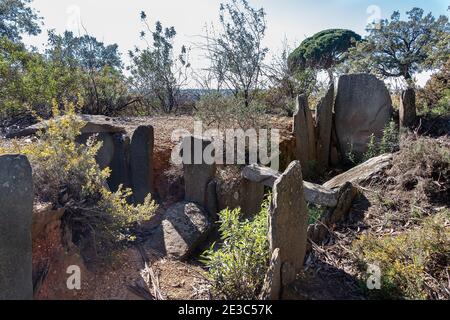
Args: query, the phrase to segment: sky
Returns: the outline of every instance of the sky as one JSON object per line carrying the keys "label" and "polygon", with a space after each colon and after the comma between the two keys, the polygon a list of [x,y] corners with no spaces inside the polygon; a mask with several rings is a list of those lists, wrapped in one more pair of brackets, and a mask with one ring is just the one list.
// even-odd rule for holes
{"label": "sky", "polygon": [[[42,50],[47,40],[47,30],[55,29],[58,34],[70,29],[77,34],[84,34],[84,28],[90,34],[106,44],[118,43],[124,62],[128,63],[127,51],[143,44],[139,37],[139,33],[143,28],[140,18],[140,12],[145,10],[152,26],[156,20],[160,20],[164,26],[174,26],[177,31],[175,46],[180,47],[183,43],[192,48],[191,59],[193,68],[202,68],[207,63],[198,47],[206,23],[218,23],[219,4],[227,0],[81,0],[33,0],[32,5],[44,19],[43,32],[37,36],[24,38],[25,42]],[[431,12],[436,16],[449,13],[446,8],[450,5],[450,0],[302,0],[248,0],[253,7],[263,7],[267,15],[267,29],[265,44],[273,54],[280,53],[285,38],[293,49],[304,39],[322,30],[330,28],[347,28],[364,35],[366,24],[377,19],[389,17],[395,9],[403,13],[416,6],[423,8],[427,12]],[[426,76],[422,75],[418,82],[426,81]]]}

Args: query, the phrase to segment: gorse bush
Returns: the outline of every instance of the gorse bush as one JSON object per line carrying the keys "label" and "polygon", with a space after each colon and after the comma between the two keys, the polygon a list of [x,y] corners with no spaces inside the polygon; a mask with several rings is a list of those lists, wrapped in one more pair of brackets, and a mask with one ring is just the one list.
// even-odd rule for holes
{"label": "gorse bush", "polygon": [[263,203],[261,212],[251,220],[240,220],[241,214],[240,208],[232,211],[227,209],[219,214],[220,231],[223,242],[218,250],[214,250],[214,245],[207,251],[203,254],[203,261],[206,265],[213,284],[214,291],[217,295],[226,299],[256,299],[262,287],[264,279],[269,263],[270,257],[268,235],[268,213],[270,201],[270,197]]}
{"label": "gorse bush", "polygon": [[88,238],[96,240],[89,244],[106,254],[118,241],[126,238],[126,229],[134,224],[149,219],[158,207],[149,195],[143,205],[134,206],[129,204],[125,200],[131,196],[131,190],[121,188],[113,194],[107,186],[106,181],[110,174],[109,168],[101,170],[95,159],[96,155],[102,144],[92,137],[84,144],[77,143],[77,138],[85,124],[75,113],[75,104],[67,103],[63,115],[59,110],[58,105],[54,102],[53,111],[54,117],[45,122],[45,129],[38,133],[37,140],[31,144],[22,145],[15,143],[9,148],[0,150],[0,153],[21,153],[27,156],[32,166],[35,191],[38,200],[63,205],[67,210],[63,221],[72,229],[75,238],[80,239],[80,245],[85,246],[84,240]]}
{"label": "gorse bush", "polygon": [[[381,237],[373,235],[366,235],[356,242],[354,246],[363,272],[367,269],[368,264],[374,264],[379,266],[381,271],[381,290],[373,290],[368,294],[374,298],[391,299],[448,299],[450,296],[445,289],[448,280],[446,271],[450,262],[450,230],[447,226],[450,218],[450,212],[447,210],[425,219],[420,227],[395,236],[389,235]],[[438,291],[441,296],[434,296]]]}

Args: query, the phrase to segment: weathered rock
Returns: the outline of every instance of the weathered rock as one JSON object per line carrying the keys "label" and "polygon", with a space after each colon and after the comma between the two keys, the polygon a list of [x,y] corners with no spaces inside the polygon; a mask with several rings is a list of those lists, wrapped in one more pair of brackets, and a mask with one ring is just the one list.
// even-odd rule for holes
{"label": "weathered rock", "polygon": [[211,180],[208,184],[206,190],[206,206],[205,208],[207,211],[211,216],[215,216],[218,212],[217,188],[217,183],[215,180]]}
{"label": "weathered rock", "polygon": [[400,122],[400,126],[410,128],[415,126],[417,117],[416,112],[416,97],[414,88],[409,88],[402,92],[399,111]]}
{"label": "weathered rock", "polygon": [[280,249],[276,248],[273,252],[268,270],[266,274],[263,286],[260,297],[260,300],[280,300],[282,291],[281,278],[281,266],[280,255],[279,253]]}
{"label": "weathered rock", "polygon": [[140,126],[134,132],[131,140],[130,157],[131,182],[132,186],[134,203],[143,203],[148,194],[154,193],[153,153],[154,143],[154,130],[152,126]]}
{"label": "weathered rock", "polygon": [[[81,134],[106,133],[125,133],[125,129],[122,127],[114,124],[114,118],[104,116],[100,115],[78,115],[79,119],[85,122],[85,126],[81,130]],[[41,122],[18,131],[9,133],[6,137],[9,138],[17,138],[36,134],[40,130],[46,130],[48,121],[43,121]]]}
{"label": "weathered rock", "polygon": [[389,92],[386,87],[383,81],[377,79],[374,75],[368,74],[351,74],[341,76],[339,79],[337,95],[335,103],[335,111],[336,117],[335,122],[337,135],[340,145],[340,150],[343,155],[347,154],[351,151],[358,155],[360,155],[367,151],[367,146],[370,140],[371,135],[374,134],[377,139],[381,138],[383,130],[390,120],[392,113],[392,103]]}
{"label": "weathered rock", "polygon": [[393,154],[385,154],[380,156],[370,159],[364,163],[357,166],[342,174],[335,177],[323,185],[326,188],[332,189],[340,187],[344,185],[345,183],[350,182],[356,185],[363,183],[377,175],[379,175],[385,170],[392,165]]}
{"label": "weathered rock", "polygon": [[316,109],[316,138],[317,160],[317,165],[320,170],[323,170],[327,168],[329,164],[330,154],[330,147],[333,122],[334,93],[334,84],[331,84],[326,94],[319,103]]}
{"label": "weathered rock", "polygon": [[32,252],[31,231],[33,202],[34,196],[31,167],[26,157],[22,155],[4,155],[0,157],[0,300],[17,300],[32,299],[33,295],[32,270]]}
{"label": "weathered rock", "polygon": [[214,145],[211,140],[200,137],[188,136],[183,138],[182,146],[185,189],[185,200],[189,202],[193,202],[198,204],[203,207],[207,208],[207,187],[211,180],[213,180],[216,172],[216,167],[215,163],[207,163],[204,158],[203,154],[206,148],[210,148]]}
{"label": "weathered rock", "polygon": [[[304,181],[303,184],[304,195],[307,202],[319,205],[328,207],[332,207],[336,206],[338,198],[338,192],[313,183],[308,182]],[[242,174],[244,178],[255,183],[256,183],[273,188],[275,182],[281,175],[280,173],[269,168],[255,164],[244,167]]]}
{"label": "weathered rock", "polygon": [[245,217],[253,217],[261,211],[261,206],[265,196],[264,189],[264,184],[257,183],[244,179],[242,184],[241,199],[241,210]]}
{"label": "weathered rock", "polygon": [[296,159],[299,160],[302,166],[303,174],[306,176],[310,174],[310,169],[314,164],[316,160],[316,153],[315,130],[314,123],[311,111],[309,107],[307,98],[303,95],[300,95],[297,100],[297,109],[294,115],[294,130],[293,132],[296,139]]}
{"label": "weathered rock", "polygon": [[105,132],[99,133],[83,133],[76,138],[76,142],[81,144],[85,144],[91,137],[95,136],[96,141],[103,143],[101,147],[98,151],[96,155],[96,160],[101,169],[103,169],[110,166],[111,162],[114,157],[114,138],[112,134]]}
{"label": "weathered rock", "polygon": [[338,199],[338,192],[335,191],[316,184],[304,181],[303,184],[304,195],[307,202],[313,204],[319,205],[327,207],[333,207],[337,205]]}
{"label": "weathered rock", "polygon": [[357,187],[356,189],[350,181],[341,186],[338,191],[339,197],[336,207],[328,209],[326,213],[322,219],[322,223],[328,226],[331,226],[345,219],[351,208],[353,200],[354,200],[358,193]]}
{"label": "weathered rock", "polygon": [[269,240],[271,252],[278,248],[280,249],[279,256],[281,265],[282,281],[282,286],[285,287],[294,281],[298,273],[302,271],[303,263],[306,250],[307,240],[308,212],[304,196],[301,166],[299,161],[294,161],[275,183],[270,211],[269,224]]}
{"label": "weathered rock", "polygon": [[194,203],[184,202],[180,202],[168,208],[160,225],[157,226],[150,236],[146,245],[159,252],[172,258],[183,260],[187,258],[207,236],[212,226],[209,216],[201,207]]}
{"label": "weathered rock", "polygon": [[110,188],[113,192],[117,191],[120,185],[123,185],[123,187],[127,188],[131,187],[130,174],[130,138],[126,135],[119,133],[113,135],[114,149],[113,157],[109,166],[111,170],[111,175],[108,180],[108,184]]}

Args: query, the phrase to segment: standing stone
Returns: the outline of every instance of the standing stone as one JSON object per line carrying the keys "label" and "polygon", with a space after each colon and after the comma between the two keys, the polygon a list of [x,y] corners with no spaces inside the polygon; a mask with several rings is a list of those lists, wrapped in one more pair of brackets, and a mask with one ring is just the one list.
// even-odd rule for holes
{"label": "standing stone", "polygon": [[315,131],[314,123],[311,111],[309,108],[306,96],[300,95],[297,100],[297,110],[294,116],[294,135],[296,139],[296,159],[300,161],[303,169],[303,173],[305,176],[309,175],[311,168],[316,160],[316,154]]}
{"label": "standing stone", "polygon": [[98,151],[96,155],[96,161],[101,169],[103,169],[110,166],[114,156],[114,139],[112,133],[104,132],[90,132],[86,133],[83,133],[76,138],[76,142],[81,144],[85,144],[90,138],[95,136],[96,141],[103,143],[101,147]]}
{"label": "standing stone", "polygon": [[383,81],[377,79],[374,75],[368,74],[351,74],[341,76],[339,79],[335,108],[336,120],[335,118],[336,131],[340,146],[340,150],[343,155],[347,155],[351,151],[357,155],[361,155],[367,151],[367,146],[373,133],[378,140],[382,137],[383,130],[390,120],[392,113],[392,103],[389,92],[386,87]]}
{"label": "standing stone", "polygon": [[130,168],[129,170],[130,162],[130,138],[124,134],[118,133],[113,136],[114,147],[114,151],[112,160],[110,166],[111,171],[111,175],[108,180],[108,184],[112,192],[116,192],[121,184],[125,188],[131,187],[130,178]]}
{"label": "standing stone", "polygon": [[185,200],[189,202],[193,202],[205,208],[208,206],[207,192],[208,184],[215,178],[216,167],[214,155],[210,153],[210,159],[206,159],[204,156],[205,150],[213,148],[213,142],[209,139],[193,136],[187,136],[183,138],[182,146],[185,188]]}
{"label": "standing stone", "polygon": [[281,265],[282,283],[282,287],[284,288],[295,280],[297,274],[302,271],[307,242],[308,212],[303,190],[303,181],[300,161],[294,161],[275,183],[273,193],[273,198],[270,210],[269,225],[269,240],[271,252],[278,248],[280,249],[279,256]]}
{"label": "standing stone", "polygon": [[0,300],[27,300],[33,298],[32,270],[32,250],[31,231],[33,202],[34,196],[31,167],[26,157],[22,155],[5,155],[0,157]]}
{"label": "standing stone", "polygon": [[241,211],[245,217],[253,217],[261,211],[261,206],[264,199],[264,193],[265,189],[263,184],[250,181],[246,179],[243,179],[241,187],[242,192],[241,193]]}
{"label": "standing stone", "polygon": [[334,94],[334,84],[331,84],[325,96],[319,103],[316,109],[316,128],[317,136],[316,134],[317,144],[317,164],[320,169],[323,170],[327,168],[329,164],[331,143],[331,139],[333,120]]}
{"label": "standing stone", "polygon": [[152,126],[140,126],[135,131],[132,137],[130,151],[130,158],[131,180],[134,203],[143,203],[148,194],[154,193],[153,157],[154,137],[154,130]]}
{"label": "standing stone", "polygon": [[409,88],[402,92],[401,98],[399,114],[400,118],[400,127],[405,127],[410,128],[416,125],[416,99],[415,92],[414,88]]}
{"label": "standing stone", "polygon": [[279,253],[280,251],[277,247],[273,252],[268,270],[266,274],[262,290],[261,291],[260,300],[279,300],[281,297],[282,288],[281,283],[281,266],[280,255]]}

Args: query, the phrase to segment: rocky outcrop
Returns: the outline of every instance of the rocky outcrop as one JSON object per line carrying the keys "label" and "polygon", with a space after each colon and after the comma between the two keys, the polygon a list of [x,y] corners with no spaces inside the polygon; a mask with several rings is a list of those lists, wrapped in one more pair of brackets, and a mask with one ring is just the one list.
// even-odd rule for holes
{"label": "rocky outcrop", "polygon": [[383,130],[391,119],[392,111],[392,103],[389,92],[386,87],[383,81],[377,79],[374,75],[368,74],[351,74],[341,76],[339,80],[337,94],[335,104],[335,122],[337,137],[340,144],[340,150],[343,155],[347,154],[351,151],[358,155],[360,155],[367,151],[367,146],[370,140],[371,135],[374,134],[377,139],[381,138]]}
{"label": "rocky outcrop", "polygon": [[31,166],[27,158],[22,155],[4,155],[0,157],[0,300],[19,300],[32,299],[33,295],[32,270],[32,242],[31,237],[32,213],[34,196]]}

